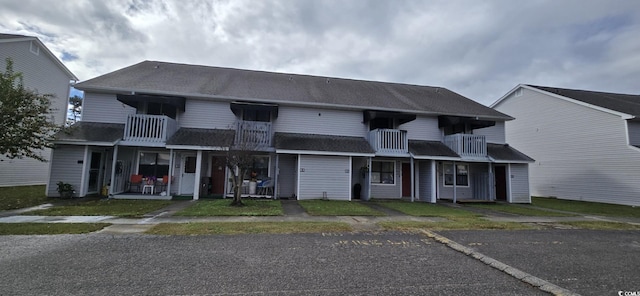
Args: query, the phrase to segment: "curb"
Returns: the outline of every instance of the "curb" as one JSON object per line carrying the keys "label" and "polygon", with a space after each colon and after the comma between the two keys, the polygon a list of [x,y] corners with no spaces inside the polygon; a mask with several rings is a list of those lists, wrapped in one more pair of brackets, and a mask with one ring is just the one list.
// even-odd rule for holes
{"label": "curb", "polygon": [[425,235],[445,245],[454,250],[476,259],[489,266],[499,270],[521,281],[529,284],[543,291],[555,295],[580,296],[578,294],[532,275],[492,258],[470,248],[464,246],[443,236],[427,230],[419,230]]}

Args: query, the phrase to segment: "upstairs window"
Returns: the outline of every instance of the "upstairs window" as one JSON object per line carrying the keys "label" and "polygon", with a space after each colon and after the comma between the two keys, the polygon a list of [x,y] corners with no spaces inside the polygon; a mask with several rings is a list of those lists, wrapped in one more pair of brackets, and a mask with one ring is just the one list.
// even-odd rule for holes
{"label": "upstairs window", "polygon": [[164,115],[174,119],[176,118],[177,109],[174,106],[166,104],[149,102],[145,102],[142,107],[137,109],[139,114],[158,115]]}
{"label": "upstairs window", "polygon": [[253,109],[244,109],[242,113],[242,119],[246,121],[270,122],[271,120],[271,112],[269,111]]}
{"label": "upstairs window", "polygon": [[380,118],[376,118],[369,120],[370,130],[381,129],[394,129],[395,127],[393,118],[389,118],[381,117]]}

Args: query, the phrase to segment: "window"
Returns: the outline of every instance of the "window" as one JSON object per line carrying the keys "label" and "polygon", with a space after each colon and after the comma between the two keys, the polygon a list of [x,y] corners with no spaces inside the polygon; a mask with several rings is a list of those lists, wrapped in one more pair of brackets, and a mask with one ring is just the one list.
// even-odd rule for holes
{"label": "window", "polygon": [[371,168],[371,183],[373,184],[377,183],[378,184],[395,184],[394,175],[395,177],[395,163],[392,161],[372,161]]}
{"label": "window", "polygon": [[30,50],[33,54],[38,55],[39,55],[39,50],[40,52],[39,48],[40,49],[36,43],[32,41],[31,43],[30,41]]}
{"label": "window", "polygon": [[269,156],[255,156],[253,159],[253,163],[251,167],[245,172],[244,180],[250,180],[252,173],[255,173],[255,180],[264,180],[269,177],[269,166],[270,160]]}
{"label": "window", "polygon": [[369,124],[370,126],[370,130],[381,129],[394,129],[394,120],[391,118],[387,118],[381,117],[379,118],[375,118],[370,120]]}
{"label": "window", "polygon": [[169,169],[169,153],[163,153],[141,152],[139,156],[139,161],[138,174],[145,176],[154,176],[161,179],[164,175],[168,175]]}
{"label": "window", "polygon": [[248,121],[270,122],[271,120],[271,112],[269,111],[248,109],[244,109],[243,112],[243,120]]}
{"label": "window", "polygon": [[[456,186],[469,186],[468,179],[468,165],[464,164],[456,164],[457,173],[456,180]],[[453,176],[453,172],[454,168],[452,163],[444,163],[444,186],[454,186]]]}

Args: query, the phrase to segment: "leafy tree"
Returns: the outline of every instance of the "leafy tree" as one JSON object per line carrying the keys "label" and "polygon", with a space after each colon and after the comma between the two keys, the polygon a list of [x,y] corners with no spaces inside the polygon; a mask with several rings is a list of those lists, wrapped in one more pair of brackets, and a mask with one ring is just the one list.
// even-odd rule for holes
{"label": "leafy tree", "polygon": [[234,194],[231,206],[243,206],[241,194],[242,194],[241,189],[244,177],[247,171],[252,168],[255,158],[255,152],[261,150],[264,145],[258,143],[252,137],[249,136],[245,137],[240,137],[240,139],[236,139],[235,145],[232,145],[227,152],[226,161],[226,165],[232,175],[231,180]]}
{"label": "leafy tree", "polygon": [[82,107],[83,99],[83,98],[76,95],[73,95],[75,96],[69,98],[70,109],[72,118],[71,116],[68,119],[71,125],[77,122],[80,116]]}
{"label": "leafy tree", "polygon": [[24,87],[22,73],[14,73],[12,59],[6,58],[6,71],[0,75],[0,154],[10,159],[27,157],[43,161],[47,160],[39,153],[42,149],[52,147],[53,134],[59,129],[50,118],[52,110],[50,109],[52,94],[40,94]]}

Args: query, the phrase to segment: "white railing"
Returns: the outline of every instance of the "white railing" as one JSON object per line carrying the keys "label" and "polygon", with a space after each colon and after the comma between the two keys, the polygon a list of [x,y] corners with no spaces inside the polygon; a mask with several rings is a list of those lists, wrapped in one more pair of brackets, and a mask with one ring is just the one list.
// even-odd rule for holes
{"label": "white railing", "polygon": [[480,135],[462,134],[456,134],[450,135],[444,137],[443,143],[459,155],[463,157],[485,157],[487,154],[487,149],[486,140],[485,136]]}
{"label": "white railing", "polygon": [[132,114],[128,116],[124,133],[123,141],[145,143],[161,143],[166,142],[167,138],[174,134],[177,128],[177,125],[175,120],[169,117],[161,115]]}
{"label": "white railing", "polygon": [[236,136],[235,140],[236,144],[254,144],[257,146],[271,146],[272,138],[272,126],[271,122],[243,121],[241,120],[237,122]]}
{"label": "white railing", "polygon": [[408,140],[406,131],[393,129],[376,129],[369,132],[369,142],[372,147],[377,153],[390,154],[404,154],[408,153]]}

